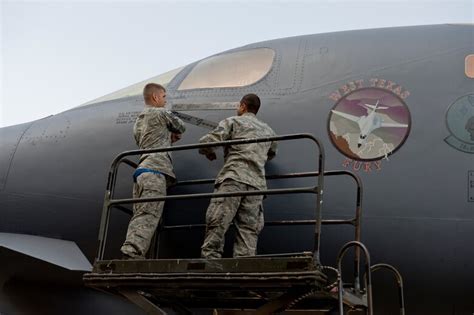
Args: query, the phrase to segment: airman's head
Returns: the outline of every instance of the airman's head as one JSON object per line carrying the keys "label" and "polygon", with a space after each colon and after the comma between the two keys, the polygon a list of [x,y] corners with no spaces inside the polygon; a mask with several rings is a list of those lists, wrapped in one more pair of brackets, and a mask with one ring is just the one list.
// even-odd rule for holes
{"label": "airman's head", "polygon": [[256,94],[247,94],[241,99],[239,107],[237,110],[237,114],[240,116],[245,113],[249,112],[255,114],[257,114],[261,104],[260,99]]}
{"label": "airman's head", "polygon": [[145,104],[155,107],[164,107],[166,104],[166,90],[162,85],[154,83],[149,83],[144,87],[143,94]]}

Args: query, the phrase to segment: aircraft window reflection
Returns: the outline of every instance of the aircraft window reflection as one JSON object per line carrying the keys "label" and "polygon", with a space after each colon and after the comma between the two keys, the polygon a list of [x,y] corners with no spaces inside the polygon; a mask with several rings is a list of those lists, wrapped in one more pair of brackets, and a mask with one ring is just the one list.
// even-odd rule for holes
{"label": "aircraft window reflection", "polygon": [[112,100],[131,96],[142,95],[143,89],[146,84],[151,82],[160,84],[166,87],[171,81],[184,67],[181,67],[176,69],[172,70],[146,80],[140,82],[112,93],[91,101],[86,103],[80,106],[83,106],[100,102]]}
{"label": "aircraft window reflection", "polygon": [[182,82],[177,90],[184,90],[206,88],[214,88],[237,87],[247,86],[256,82],[265,76],[270,70],[274,59],[275,53],[272,49],[266,48],[253,49],[224,54],[208,58],[199,62]]}

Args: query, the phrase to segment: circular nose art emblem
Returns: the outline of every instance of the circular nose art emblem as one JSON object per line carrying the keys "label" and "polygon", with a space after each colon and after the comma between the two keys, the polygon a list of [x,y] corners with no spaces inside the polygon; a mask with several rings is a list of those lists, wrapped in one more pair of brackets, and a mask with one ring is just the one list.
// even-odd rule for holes
{"label": "circular nose art emblem", "polygon": [[462,97],[455,101],[449,108],[446,115],[446,119],[447,127],[451,135],[445,139],[447,143],[458,150],[468,153],[474,153],[474,94],[470,94]]}
{"label": "circular nose art emblem", "polygon": [[328,127],[331,140],[338,150],[343,154],[351,159],[363,161],[371,161],[386,158],[400,148],[408,136],[410,130],[411,120],[409,109],[400,97],[387,90],[378,88],[362,88],[351,93],[343,97],[339,100],[331,111],[329,118]]}

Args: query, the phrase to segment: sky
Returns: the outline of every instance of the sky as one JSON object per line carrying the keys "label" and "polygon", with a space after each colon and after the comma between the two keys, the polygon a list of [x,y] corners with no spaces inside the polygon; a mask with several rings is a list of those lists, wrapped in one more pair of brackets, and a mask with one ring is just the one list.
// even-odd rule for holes
{"label": "sky", "polygon": [[149,78],[223,51],[255,42],[284,37],[349,30],[399,26],[453,23],[474,23],[474,0],[460,0],[440,1],[418,0],[390,1],[322,0],[292,1],[264,0],[152,1],[122,1],[118,0],[82,1],[0,0],[0,127],[27,122],[61,112]]}

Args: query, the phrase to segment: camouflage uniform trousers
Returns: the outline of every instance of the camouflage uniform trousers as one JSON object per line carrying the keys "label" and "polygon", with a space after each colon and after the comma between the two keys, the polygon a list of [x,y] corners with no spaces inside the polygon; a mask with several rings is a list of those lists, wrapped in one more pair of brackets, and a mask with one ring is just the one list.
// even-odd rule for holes
{"label": "camouflage uniform trousers", "polygon": [[[122,253],[135,258],[144,258],[149,249],[151,241],[162,215],[164,202],[160,202],[140,203],[134,204],[132,217],[129,224],[125,242],[121,248]],[[137,177],[137,181],[134,185],[133,192],[133,198],[148,198],[166,195],[167,182],[165,174],[143,173]]]}
{"label": "camouflage uniform trousers", "polygon": [[[213,198],[207,210],[206,217],[206,233],[204,242],[201,248],[201,257],[206,258],[221,258],[223,251],[225,240],[225,233],[233,221],[236,228],[236,237],[233,250],[233,257],[252,256],[256,255],[256,249],[258,236],[263,228],[264,222],[262,203],[263,196],[239,196],[235,197]],[[227,179],[218,186],[215,190],[216,193],[241,191],[254,191],[258,189],[254,187],[234,180]]]}

